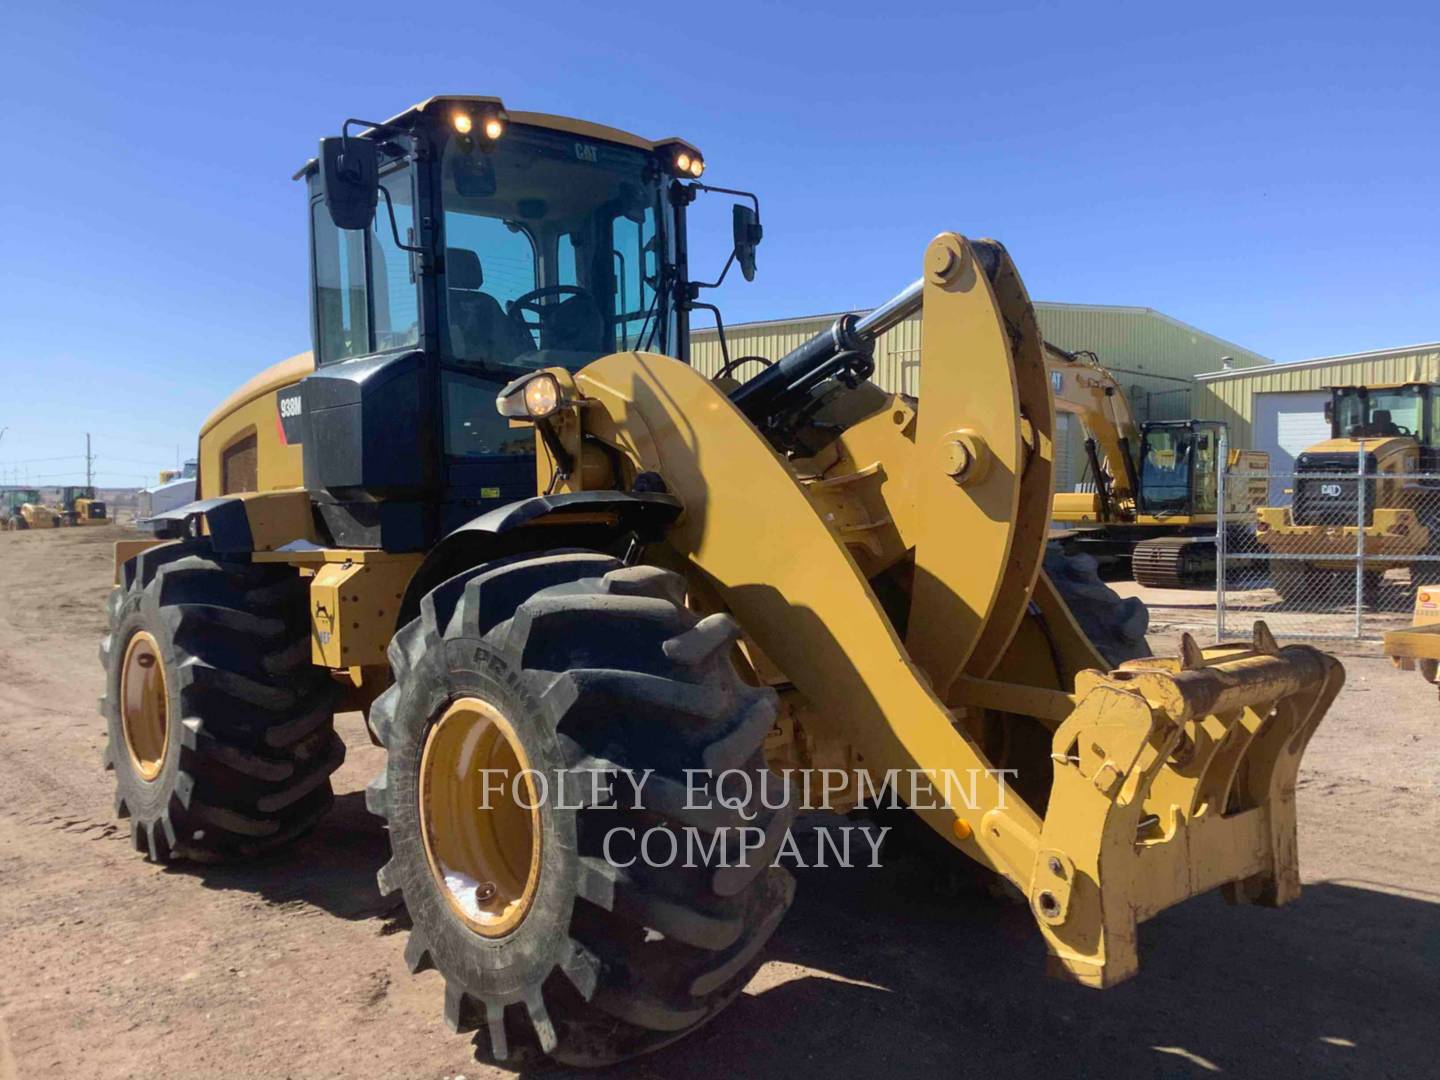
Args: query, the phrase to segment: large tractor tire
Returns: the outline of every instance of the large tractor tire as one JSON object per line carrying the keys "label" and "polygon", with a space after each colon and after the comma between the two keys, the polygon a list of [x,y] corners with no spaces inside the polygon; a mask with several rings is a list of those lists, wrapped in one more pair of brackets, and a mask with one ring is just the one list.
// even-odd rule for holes
{"label": "large tractor tire", "polygon": [[[1270,580],[1272,586],[1282,601],[1301,611],[1322,612],[1335,609],[1353,609],[1355,601],[1355,573],[1352,569],[1332,570],[1316,568],[1298,560],[1272,560]],[[1384,575],[1384,571],[1365,571],[1362,580],[1362,603],[1373,607],[1379,601]]]}
{"label": "large tractor tire", "polygon": [[1152,656],[1152,652],[1146,639],[1149,615],[1143,601],[1136,597],[1122,598],[1099,577],[1097,560],[1087,554],[1066,554],[1058,543],[1047,545],[1043,568],[1077,622],[1105,661],[1113,668],[1128,660]]}
{"label": "large tractor tire", "polygon": [[130,819],[134,846],[158,863],[183,858],[207,862],[250,856],[273,848],[308,830],[332,803],[330,776],[344,759],[344,746],[333,730],[334,685],[327,673],[311,666],[306,584],[291,567],[216,558],[202,539],[149,548],[125,564],[122,585],[110,594],[109,629],[99,652],[106,671],[106,692],[99,705],[109,730],[103,763],[116,774],[116,814]]}
{"label": "large tractor tire", "polygon": [[[445,979],[444,1017],[452,1032],[477,1030],[476,1055],[520,1069],[550,1060],[572,1065],[602,1065],[655,1049],[707,1022],[738,994],[761,962],[761,951],[790,904],[794,884],[787,871],[770,866],[794,812],[763,759],[763,742],[775,718],[775,694],[740,681],[730,656],[738,628],[727,614],[700,618],[685,608],[683,578],[652,566],[626,567],[606,554],[572,551],[523,556],[461,573],[423,598],[420,616],[399,631],[388,652],[396,681],[371,708],[370,725],[389,752],[385,770],[370,787],[369,806],[388,821],[392,857],[378,876],[382,893],[402,895],[413,925],[405,956],[411,971],[435,967]],[[730,810],[686,797],[686,770],[743,771],[755,784],[769,782],[773,809]],[[689,834],[706,843],[737,838],[741,826],[759,830],[745,866],[734,851],[689,867],[668,864],[670,845],[657,833],[646,861],[623,830],[666,830],[685,853]],[[614,783],[615,808],[589,794],[593,769],[655,770],[637,793],[622,780]]]}
{"label": "large tractor tire", "polygon": [[1270,584],[1283,602],[1293,604],[1308,602],[1313,606],[1321,599],[1326,591],[1318,571],[1301,561],[1273,559],[1270,565]]}

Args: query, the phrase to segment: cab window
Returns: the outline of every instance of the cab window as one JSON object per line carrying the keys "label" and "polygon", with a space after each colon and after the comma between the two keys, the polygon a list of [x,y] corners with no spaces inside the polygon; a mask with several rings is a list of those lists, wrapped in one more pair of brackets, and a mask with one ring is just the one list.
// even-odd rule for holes
{"label": "cab window", "polygon": [[395,222],[392,230],[389,210],[382,194],[369,230],[343,230],[336,227],[321,199],[312,200],[312,250],[314,285],[314,309],[317,362],[328,363],[380,351],[416,346],[420,338],[417,276],[413,258],[401,245],[415,245],[415,218],[410,168],[404,166],[387,172],[380,180],[394,208]]}
{"label": "cab window", "polygon": [[1217,469],[1218,440],[1216,431],[1201,428],[1194,433],[1193,475],[1194,480],[1192,512],[1198,514],[1211,514],[1216,512],[1218,484]]}
{"label": "cab window", "polygon": [[391,227],[390,216],[382,194],[370,233],[371,284],[375,329],[375,352],[417,345],[419,339],[417,277],[413,254],[396,245],[396,234],[405,246],[415,246],[414,210],[408,169],[382,177],[382,186],[390,193],[395,215],[395,228]]}
{"label": "cab window", "polygon": [[516,301],[535,291],[539,276],[537,250],[533,238],[523,226],[495,217],[449,208],[445,213],[447,337],[450,355],[463,363],[501,367],[523,364],[536,348],[535,338],[525,324],[523,310],[516,307]]}
{"label": "cab window", "polygon": [[315,309],[318,362],[330,362],[370,352],[369,323],[369,304],[365,270],[365,234],[358,230],[341,230],[336,227],[322,201],[316,200],[312,206]]}
{"label": "cab window", "polygon": [[1182,429],[1146,431],[1140,483],[1144,511],[1153,514],[1184,513],[1190,503],[1190,465],[1191,441],[1189,433]]}

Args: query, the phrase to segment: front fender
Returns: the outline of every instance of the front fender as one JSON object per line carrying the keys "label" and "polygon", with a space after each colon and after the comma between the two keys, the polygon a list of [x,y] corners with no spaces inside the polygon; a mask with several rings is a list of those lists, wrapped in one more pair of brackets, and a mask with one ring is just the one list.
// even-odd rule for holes
{"label": "front fender", "polygon": [[644,543],[660,539],[684,509],[677,497],[664,492],[599,490],[534,496],[490,511],[451,531],[428,553],[408,585],[401,607],[400,626],[417,615],[421,598],[441,582],[480,563],[525,552],[563,547],[583,547],[606,551],[632,536]]}

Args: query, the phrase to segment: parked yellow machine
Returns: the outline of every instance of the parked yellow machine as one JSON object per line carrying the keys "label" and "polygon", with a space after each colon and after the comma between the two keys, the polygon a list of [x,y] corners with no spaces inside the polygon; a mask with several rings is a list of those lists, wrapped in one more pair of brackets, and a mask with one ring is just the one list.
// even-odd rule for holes
{"label": "parked yellow machine", "polygon": [[1435,581],[1440,564],[1415,557],[1440,555],[1440,486],[1415,474],[1433,471],[1440,444],[1440,418],[1431,383],[1411,382],[1394,384],[1332,387],[1326,410],[1332,437],[1297,456],[1289,506],[1263,507],[1258,511],[1257,542],[1263,551],[1286,558],[1271,560],[1272,585],[1285,599],[1313,598],[1329,585],[1352,586],[1363,533],[1364,591],[1373,594],[1387,568],[1408,565],[1414,585]]}
{"label": "parked yellow machine", "polygon": [[[330,719],[338,707],[362,707],[387,760],[367,799],[388,824],[391,855],[379,883],[409,908],[408,965],[443,974],[445,1019],[492,1059],[601,1064],[651,1050],[702,1025],[742,990],[790,903],[795,883],[777,862],[805,779],[833,810],[882,800],[888,782],[945,844],[1011,882],[1026,899],[1058,975],[1103,988],[1137,971],[1136,923],[1193,895],[1221,887],[1230,900],[1279,905],[1299,893],[1294,784],[1303,749],[1344,681],[1338,661],[1308,646],[1278,646],[1260,624],[1251,641],[1108,665],[1081,631],[1042,565],[1051,507],[1053,408],[1034,310],[1003,246],[942,232],[917,260],[922,279],[864,318],[848,317],[738,386],[710,381],[688,365],[688,315],[698,296],[687,266],[684,223],[705,162],[693,145],[505,107],[495,98],[434,98],[373,129],[325,141],[309,166],[316,350],[257,376],[208,420],[200,435],[200,501],[158,519],[173,536],[119,544],[106,642],[108,758],[136,845],[155,859],[241,857],[291,839],[323,813],[343,750]],[[875,337],[923,309],[923,404],[868,383]],[[760,230],[755,203],[734,210],[735,262],[750,277]],[[659,833],[710,853],[687,868],[649,856],[633,841]],[[734,802],[709,799],[722,775],[748,793]],[[519,281],[506,257],[533,253]]]}
{"label": "parked yellow machine", "polygon": [[33,489],[9,489],[4,496],[4,513],[0,517],[4,528],[9,531],[21,531],[35,529],[53,529],[64,523],[60,512],[44,503],[40,491]]}
{"label": "parked yellow machine", "polygon": [[60,511],[62,525],[73,526],[103,525],[108,523],[108,515],[106,503],[96,498],[94,487],[84,486],[68,486],[63,489]]}
{"label": "parked yellow machine", "polygon": [[1440,682],[1440,588],[1421,587],[1416,590],[1411,628],[1387,631],[1384,637],[1384,650],[1399,669],[1408,671],[1419,670],[1427,681],[1433,684]]}
{"label": "parked yellow machine", "polygon": [[[1101,560],[1128,559],[1135,581],[1154,588],[1213,587],[1216,574],[1220,435],[1225,425],[1220,421],[1177,420],[1137,423],[1123,388],[1092,352],[1069,352],[1046,342],[1046,361],[1057,410],[1075,415],[1085,431],[1086,475],[1094,489],[1087,492],[1056,492],[1052,519],[1071,528],[1063,540],[1068,550],[1090,554]],[[1268,468],[1268,455],[1260,451],[1228,447],[1223,465],[1227,474],[1225,520],[1232,529],[1249,531],[1254,525],[1256,508],[1266,499],[1267,485],[1263,475]]]}

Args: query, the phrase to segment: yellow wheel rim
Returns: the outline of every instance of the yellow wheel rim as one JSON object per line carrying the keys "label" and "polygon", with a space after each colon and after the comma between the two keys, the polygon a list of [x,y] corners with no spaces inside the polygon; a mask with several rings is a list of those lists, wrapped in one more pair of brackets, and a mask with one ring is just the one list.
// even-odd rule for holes
{"label": "yellow wheel rim", "polygon": [[121,671],[120,700],[123,734],[131,761],[143,781],[151,782],[159,775],[165,758],[168,733],[168,698],[163,665],[156,639],[148,632],[138,631],[129,639]]}
{"label": "yellow wheel rim", "polygon": [[428,733],[421,760],[419,790],[421,829],[429,865],[452,910],[470,929],[486,937],[502,937],[518,927],[532,904],[539,876],[541,840],[540,810],[529,762],[511,724],[495,705],[472,696],[455,701]]}

